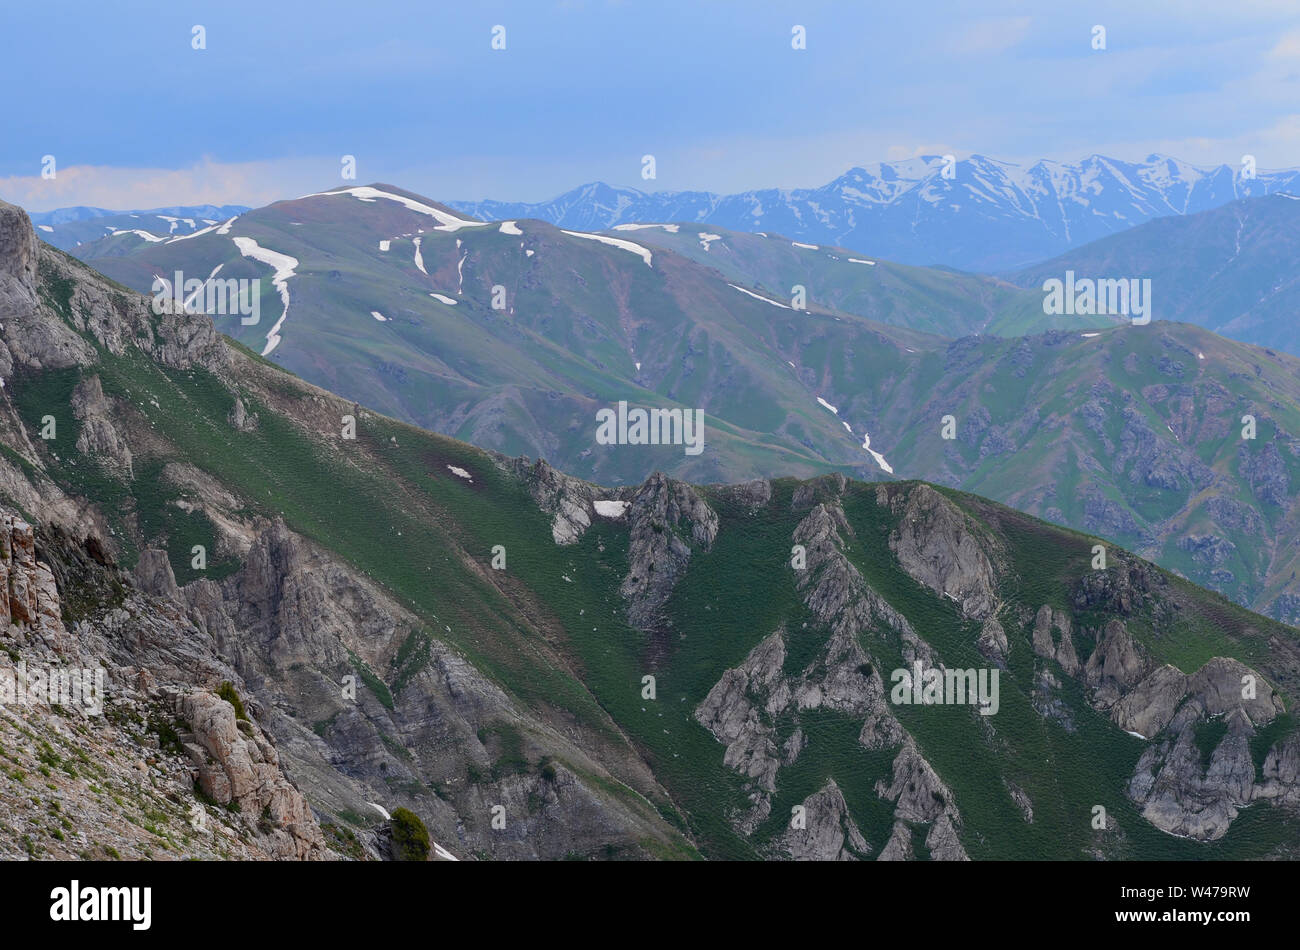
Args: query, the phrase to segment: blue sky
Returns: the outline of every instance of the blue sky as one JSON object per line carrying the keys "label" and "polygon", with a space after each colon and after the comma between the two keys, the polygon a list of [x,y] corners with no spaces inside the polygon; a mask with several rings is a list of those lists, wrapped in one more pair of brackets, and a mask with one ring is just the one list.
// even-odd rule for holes
{"label": "blue sky", "polygon": [[[77,203],[123,208],[199,202],[259,204],[339,185],[340,155],[356,155],[359,182],[388,181],[439,199],[541,200],[593,179],[660,190],[817,186],[855,165],[934,152],[978,153],[1011,160],[1074,159],[1096,152],[1134,159],[1156,150],[1201,164],[1235,163],[1249,151],[1262,168],[1300,166],[1300,4],[1293,0],[1141,2],[783,2],[552,0],[521,2],[297,2],[98,1],[5,5],[0,12],[0,80],[8,90],[0,146],[0,196],[38,211]],[[641,155],[656,155],[657,180],[640,180]],[[794,24],[807,30],[807,50],[790,49]],[[41,159],[55,155],[57,179],[40,179]],[[206,27],[206,50],[190,48],[194,24]],[[491,29],[506,27],[506,50],[490,49]],[[1092,50],[1091,30],[1106,26],[1107,50]]]}

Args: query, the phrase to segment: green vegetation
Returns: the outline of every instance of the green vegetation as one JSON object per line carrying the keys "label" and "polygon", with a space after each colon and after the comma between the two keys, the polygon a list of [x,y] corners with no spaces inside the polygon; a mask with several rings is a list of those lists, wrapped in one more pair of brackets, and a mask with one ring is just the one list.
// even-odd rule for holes
{"label": "green vegetation", "polygon": [[229,703],[234,709],[237,720],[243,720],[247,722],[248,718],[241,699],[233,684],[228,681],[224,681],[216,692],[219,697]]}
{"label": "green vegetation", "polygon": [[393,811],[391,821],[394,849],[398,860],[407,861],[427,861],[431,848],[429,833],[421,819],[414,813],[402,806]]}

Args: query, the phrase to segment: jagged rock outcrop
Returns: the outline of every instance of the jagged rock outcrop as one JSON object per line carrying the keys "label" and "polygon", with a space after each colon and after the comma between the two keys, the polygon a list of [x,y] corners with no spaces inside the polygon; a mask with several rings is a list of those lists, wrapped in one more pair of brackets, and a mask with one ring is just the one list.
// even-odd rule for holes
{"label": "jagged rock outcrop", "polygon": [[82,380],[73,391],[71,402],[71,407],[75,416],[82,424],[76,443],[76,449],[84,455],[94,458],[100,465],[129,479],[133,477],[132,454],[124,439],[119,433],[111,418],[111,407],[103,391],[100,379],[96,374]]}
{"label": "jagged rock outcrop", "polygon": [[258,427],[259,417],[257,413],[249,413],[244,403],[242,396],[237,395],[232,409],[228,417],[228,421],[233,428],[240,431],[253,431]]}
{"label": "jagged rock outcrop", "polygon": [[[98,360],[94,348],[81,334],[88,334],[113,354],[121,355],[128,346],[136,346],[165,365],[178,368],[200,366],[220,373],[230,360],[210,317],[183,313],[152,314],[146,298],[112,288],[81,263],[38,241],[26,212],[0,200],[0,314],[0,378],[8,378],[18,366],[33,371],[92,365]],[[51,295],[43,299],[38,287],[42,275]]]}
{"label": "jagged rock outcrop", "polygon": [[982,655],[1000,665],[1005,661],[1010,652],[1010,643],[1004,627],[996,618],[990,617],[983,622],[977,643],[977,647]]}
{"label": "jagged rock outcrop", "polygon": [[[1167,833],[1206,841],[1221,838],[1242,809],[1258,798],[1287,802],[1300,798],[1295,769],[1288,767],[1288,739],[1274,746],[1267,755],[1275,767],[1258,782],[1249,740],[1284,710],[1282,701],[1263,677],[1233,658],[1214,658],[1190,676],[1171,665],[1156,665],[1133,639],[1124,620],[1114,618],[1106,622],[1095,648],[1079,674],[1091,690],[1090,703],[1109,714],[1118,727],[1150,742],[1137,763],[1126,792],[1141,807],[1143,818]],[[1068,637],[1068,620],[1046,606],[1039,610],[1033,631],[1034,650],[1041,656],[1060,656],[1060,647],[1053,648],[1050,629],[1060,629]],[[1217,721],[1223,731],[1208,751],[1201,735],[1211,735]]]}
{"label": "jagged rock outcrop", "polygon": [[144,549],[140,554],[133,572],[134,580],[141,590],[150,595],[171,599],[178,595],[178,586],[166,551],[158,549]]}
{"label": "jagged rock outcrop", "polygon": [[554,515],[552,534],[555,543],[565,545],[574,543],[584,534],[595,516],[593,502],[597,490],[595,486],[559,472],[539,458],[534,464],[526,458],[502,459],[502,464],[521,479],[540,508]]}
{"label": "jagged rock outcrop", "polygon": [[1053,610],[1049,605],[1042,605],[1036,614],[1032,633],[1032,644],[1035,654],[1041,657],[1056,660],[1067,675],[1073,676],[1079,672],[1080,666],[1071,635],[1071,623],[1069,615],[1059,610]]}
{"label": "jagged rock outcrop", "polygon": [[904,491],[892,486],[879,485],[876,490],[878,503],[887,505],[900,516],[898,526],[890,537],[890,548],[905,571],[921,584],[958,603],[964,616],[978,620],[994,617],[998,608],[998,578],[994,563],[987,550],[993,544],[959,508],[930,486],[919,484]]}
{"label": "jagged rock outcrop", "polygon": [[728,746],[723,760],[726,766],[754,781],[758,789],[768,793],[774,791],[776,773],[781,764],[779,751],[773,737],[776,732],[771,720],[788,706],[793,690],[781,673],[786,658],[783,632],[777,631],[767,637],[754,648],[739,667],[727,670],[696,710],[696,719],[720,741]]}
{"label": "jagged rock outcrop", "polygon": [[1139,682],[1112,707],[1112,718],[1122,728],[1149,738],[1172,724],[1176,729],[1188,713],[1212,717],[1221,716],[1233,710],[1241,710],[1253,725],[1264,725],[1284,710],[1281,700],[1261,677],[1235,659],[1213,658],[1194,674],[1188,675],[1169,665],[1160,666]]}
{"label": "jagged rock outcrop", "polygon": [[35,535],[33,526],[10,514],[2,514],[0,518],[0,621],[33,628],[48,640],[56,641],[65,635],[56,583],[50,567],[42,560],[37,560]]}
{"label": "jagged rock outcrop", "polygon": [[912,843],[912,833],[910,828],[904,821],[896,821],[893,826],[890,835],[877,860],[882,861],[910,861],[914,859],[915,855]]}
{"label": "jagged rock outcrop", "polygon": [[[78,541],[58,527],[36,530],[5,512],[0,548],[6,598],[19,608],[1,635],[6,653],[28,671],[57,669],[75,677],[71,691],[59,697],[58,711],[36,694],[10,708],[0,709],[0,734],[20,724],[25,740],[7,747],[42,759],[29,764],[44,769],[45,794],[78,820],[51,837],[28,838],[27,853],[33,856],[152,857],[160,851],[178,856],[261,858],[316,858],[328,856],[314,815],[283,771],[255,721],[244,723],[237,737],[224,736],[212,716],[199,716],[193,722],[205,759],[196,767],[173,728],[177,696],[195,693],[230,708],[209,691],[224,680],[243,686],[239,676],[217,654],[208,638],[174,607],[135,588],[94,537]],[[16,820],[30,797],[19,769],[0,775],[0,820]],[[205,789],[215,800],[241,805],[241,814],[196,800],[193,782],[215,762],[225,762],[230,798],[215,779]],[[0,855],[9,856],[16,841],[0,833]]]}
{"label": "jagged rock outcrop", "polygon": [[268,851],[275,858],[309,859],[322,857],[325,849],[321,831],[301,793],[287,781],[279,769],[279,757],[273,745],[252,720],[238,719],[232,704],[208,691],[192,690],[175,697],[176,710],[192,730],[195,741],[184,744],[198,771],[198,781],[204,793],[222,805],[237,805],[241,813],[257,819],[254,826]]}
{"label": "jagged rock outcrop", "polygon": [[[835,488],[834,481],[823,478],[803,501],[813,506],[796,527],[792,540],[804,548],[804,566],[798,571],[797,586],[815,621],[830,632],[821,648],[797,675],[786,674],[786,633],[779,629],[759,643],[740,666],[727,671],[695,711],[696,719],[727,747],[723,763],[747,778],[752,810],[733,819],[740,832],[748,835],[768,818],[781,769],[795,762],[808,741],[798,726],[781,745],[776,738],[779,717],[825,708],[862,720],[859,742],[873,750],[901,747],[894,764],[894,783],[879,783],[876,792],[896,804],[900,820],[928,823],[933,856],[943,860],[967,858],[956,833],[961,819],[947,789],[893,714],[881,674],[859,638],[869,634],[897,641],[907,658],[933,664],[934,652],[912,629],[909,623],[869,586],[844,552],[846,535],[853,533],[840,506],[825,490]],[[778,851],[835,859],[866,854],[853,841],[850,826],[828,818],[812,842],[806,835],[798,845],[790,828],[779,838]],[[837,787],[823,789],[815,804],[828,815],[848,815]],[[881,857],[911,857],[910,836],[886,844]]]}
{"label": "jagged rock outcrop", "polygon": [[1123,558],[1106,570],[1089,572],[1082,576],[1074,597],[1074,606],[1080,610],[1099,610],[1128,616],[1147,602],[1152,593],[1165,587],[1168,583],[1160,572],[1145,562]]}
{"label": "jagged rock outcrop", "polygon": [[1142,678],[1149,668],[1149,662],[1139,651],[1124,621],[1112,618],[1104,626],[1102,635],[1088,660],[1084,670],[1085,680],[1094,691],[1092,703],[1102,709],[1109,709]]}
{"label": "jagged rock outcrop", "polygon": [[895,816],[898,821],[931,823],[925,842],[933,860],[970,860],[956,835],[960,817],[953,801],[953,794],[909,738],[904,743],[894,761],[891,782],[877,781],[876,793],[895,804]]}
{"label": "jagged rock outcrop", "polygon": [[870,854],[871,848],[852,819],[842,793],[833,779],[828,779],[824,787],[803,801],[802,827],[795,827],[793,821],[775,845],[775,851],[797,861],[850,861],[866,859]]}
{"label": "jagged rock outcrop", "polygon": [[629,571],[620,587],[620,593],[628,603],[628,617],[633,626],[647,630],[657,623],[660,611],[691,557],[693,546],[708,552],[718,532],[718,516],[693,487],[671,479],[661,473],[655,473],[632,495],[626,515],[630,526]]}

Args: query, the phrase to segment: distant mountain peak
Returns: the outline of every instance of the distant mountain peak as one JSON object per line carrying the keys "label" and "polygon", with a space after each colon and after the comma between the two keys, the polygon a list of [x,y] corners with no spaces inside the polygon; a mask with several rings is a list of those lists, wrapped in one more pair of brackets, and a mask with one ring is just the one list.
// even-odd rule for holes
{"label": "distant mountain peak", "polygon": [[932,154],[855,166],[824,185],[810,189],[762,189],[729,195],[700,192],[647,192],[598,182],[582,185],[546,202],[448,202],[449,207],[487,220],[537,218],[561,227],[592,231],[635,222],[692,222],[739,230],[777,232],[807,243],[835,245],[900,262],[990,272],[1017,269],[1164,215],[1203,212],[1242,197],[1300,188],[1300,170],[1261,171],[1247,180],[1236,166],[1201,167],[1154,151],[1138,163],[1095,153],[1074,162],[1041,159],[1026,165],[975,153],[954,163],[949,177],[945,156]]}

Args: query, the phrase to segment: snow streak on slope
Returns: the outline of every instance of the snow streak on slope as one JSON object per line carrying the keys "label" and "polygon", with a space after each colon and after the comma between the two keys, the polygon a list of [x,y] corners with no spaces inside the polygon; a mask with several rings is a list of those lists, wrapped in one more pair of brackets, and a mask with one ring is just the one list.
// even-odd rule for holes
{"label": "snow streak on slope", "polygon": [[648,266],[652,266],[652,254],[648,249],[632,242],[591,233],[566,230],[562,233],[572,236],[596,241],[622,249],[638,255],[643,259]]}
{"label": "snow streak on slope", "polygon": [[261,354],[264,357],[269,355],[281,341],[280,330],[287,317],[290,300],[287,281],[295,275],[295,270],[300,264],[296,258],[259,246],[255,240],[245,237],[233,237],[232,239],[242,255],[266,264],[275,270],[271,281],[279,293],[283,304],[283,312],[266,337],[267,343]]}
{"label": "snow streak on slope", "polygon": [[882,454],[872,449],[870,445],[870,435],[864,432],[864,440],[862,448],[869,452],[881,469],[890,474],[894,473],[893,469]]}
{"label": "snow streak on slope", "polygon": [[381,198],[397,202],[413,211],[431,216],[440,223],[434,230],[453,232],[462,228],[486,226],[486,222],[471,221],[403,196],[381,191],[369,186],[360,186],[329,192],[319,193],[303,196],[305,198],[332,196],[351,195],[363,201],[372,201]]}
{"label": "snow streak on slope", "polygon": [[112,237],[124,234],[133,234],[138,236],[151,243],[156,243],[163,242],[165,239],[146,231],[137,229],[119,230],[114,229],[111,233]]}
{"label": "snow streak on slope", "polygon": [[756,299],[784,309],[794,309],[787,305],[760,295],[744,288],[733,284],[727,284],[731,287]]}

